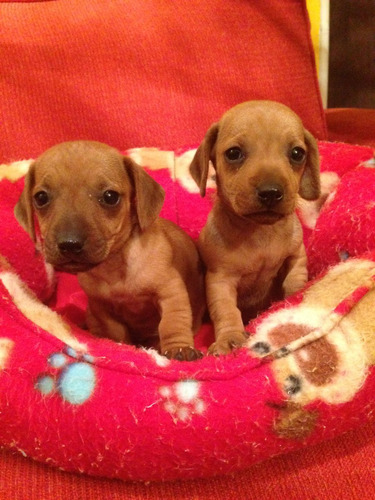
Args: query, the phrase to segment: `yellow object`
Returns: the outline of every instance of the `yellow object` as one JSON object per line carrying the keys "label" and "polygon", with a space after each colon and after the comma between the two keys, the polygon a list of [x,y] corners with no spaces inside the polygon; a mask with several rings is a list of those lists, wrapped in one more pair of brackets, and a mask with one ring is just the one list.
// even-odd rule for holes
{"label": "yellow object", "polygon": [[307,0],[307,6],[309,14],[311,25],[311,35],[313,43],[316,63],[318,74],[319,72],[319,60],[320,24],[321,0]]}
{"label": "yellow object", "polygon": [[306,0],[307,7],[311,24],[311,35],[314,49],[316,65],[323,104],[326,108],[327,104],[328,78],[329,50],[329,0]]}

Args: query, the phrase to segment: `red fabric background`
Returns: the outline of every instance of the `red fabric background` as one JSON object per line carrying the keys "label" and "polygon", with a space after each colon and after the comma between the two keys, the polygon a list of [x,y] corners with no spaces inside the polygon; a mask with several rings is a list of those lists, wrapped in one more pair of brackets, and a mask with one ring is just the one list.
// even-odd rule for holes
{"label": "red fabric background", "polygon": [[271,500],[373,500],[375,490],[374,451],[375,430],[373,425],[368,425],[362,428],[330,441],[283,456],[274,458],[233,475],[206,480],[166,483],[129,483],[64,473],[29,460],[19,455],[14,456],[10,451],[0,451],[0,464],[1,470],[0,499],[25,500],[35,499],[42,500],[96,500],[100,499],[127,500]]}
{"label": "red fabric background", "polygon": [[246,2],[242,0],[222,1],[183,0],[178,2],[159,0],[130,1],[70,0],[69,2],[13,3],[0,3],[0,94],[2,101],[0,108],[0,161],[34,157],[53,144],[65,140],[83,138],[100,140],[121,149],[142,146],[153,146],[172,149],[199,143],[210,124],[219,118],[226,109],[239,102],[256,98],[277,99],[290,106],[303,118],[306,127],[321,140],[327,135],[317,82],[306,7],[301,0]]}

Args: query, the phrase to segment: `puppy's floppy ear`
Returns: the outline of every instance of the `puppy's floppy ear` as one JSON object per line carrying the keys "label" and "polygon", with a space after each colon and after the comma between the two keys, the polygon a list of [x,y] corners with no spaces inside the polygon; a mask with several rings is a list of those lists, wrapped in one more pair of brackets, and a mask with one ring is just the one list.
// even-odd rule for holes
{"label": "puppy's floppy ear", "polygon": [[219,123],[214,123],[209,129],[197,150],[189,168],[191,175],[199,187],[201,196],[205,196],[207,180],[209,168],[209,162],[212,156],[212,153],[216,142],[219,129]]}
{"label": "puppy's floppy ear", "polygon": [[309,133],[306,129],[304,133],[305,137],[305,141],[308,147],[307,160],[303,174],[300,182],[299,195],[306,200],[315,200],[319,198],[320,194],[320,162],[317,142],[310,132]]}
{"label": "puppy's floppy ear", "polygon": [[135,193],[135,206],[138,220],[141,230],[143,231],[157,219],[163,205],[165,194],[164,190],[151,176],[144,171],[142,167],[137,164],[131,159],[127,157],[123,158],[124,165],[132,183]]}
{"label": "puppy's floppy ear", "polygon": [[32,199],[32,191],[34,184],[34,163],[32,163],[29,168],[28,172],[25,177],[24,188],[18,201],[15,207],[14,212],[16,218],[20,225],[27,231],[34,243],[36,242],[36,238],[34,222],[34,215]]}

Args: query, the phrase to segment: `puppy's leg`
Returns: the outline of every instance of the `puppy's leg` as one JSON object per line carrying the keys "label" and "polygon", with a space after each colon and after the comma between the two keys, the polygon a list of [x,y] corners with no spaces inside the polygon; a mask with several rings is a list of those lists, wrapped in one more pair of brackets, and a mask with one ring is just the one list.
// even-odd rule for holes
{"label": "puppy's leg", "polygon": [[302,242],[300,246],[296,253],[288,258],[284,264],[285,268],[286,275],[282,286],[283,292],[285,297],[289,296],[303,288],[306,283],[308,278],[307,267],[307,260],[305,248]]}
{"label": "puppy's leg", "polygon": [[95,299],[89,298],[89,302],[86,317],[88,329],[95,336],[109,338],[117,342],[121,342],[127,344],[131,344],[132,342],[127,326],[114,318],[112,313],[105,307],[101,301],[96,301]]}
{"label": "puppy's leg", "polygon": [[211,319],[214,325],[216,341],[209,347],[209,353],[215,355],[227,354],[237,347],[240,347],[246,341],[241,313],[237,306],[237,287],[236,280],[220,273],[214,273],[208,271],[206,277],[206,283],[207,303]]}
{"label": "puppy's leg", "polygon": [[161,319],[159,325],[160,349],[162,354],[171,359],[191,361],[198,359],[202,357],[202,353],[194,348],[193,319],[190,301],[188,293],[184,283],[180,276],[176,272],[176,276],[170,278],[168,282],[164,287],[159,297],[159,306],[161,315]]}

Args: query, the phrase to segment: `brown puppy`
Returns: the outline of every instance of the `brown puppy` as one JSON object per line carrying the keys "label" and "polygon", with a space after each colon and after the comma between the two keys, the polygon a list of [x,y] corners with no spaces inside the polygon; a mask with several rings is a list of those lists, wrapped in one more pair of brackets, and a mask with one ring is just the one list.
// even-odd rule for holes
{"label": "brown puppy", "polygon": [[164,190],[131,159],[123,156],[115,149],[101,143],[88,141],[74,141],[56,145],[40,156],[31,166],[25,180],[25,188],[15,209],[17,219],[35,241],[38,233],[34,225],[34,213],[38,222],[42,250],[47,261],[58,270],[76,274],[82,287],[88,295],[87,325],[93,334],[122,342],[149,345],[150,337],[160,335],[160,351],[171,359],[194,360],[202,354],[193,348],[193,333],[198,329],[204,306],[204,284],[197,250],[192,240],[179,228],[171,222],[158,217],[164,200]]}
{"label": "brown puppy", "polygon": [[209,313],[214,324],[216,341],[208,350],[214,354],[228,353],[233,347],[242,345],[244,338],[244,322],[255,316],[259,311],[268,307],[272,300],[280,299],[300,289],[307,281],[306,260],[301,227],[295,212],[298,195],[308,200],[316,200],[320,194],[319,159],[316,141],[309,132],[305,130],[299,117],[284,105],[269,101],[249,101],[236,106],[225,113],[219,122],[212,125],[198,149],[190,167],[190,172],[200,188],[201,196],[205,195],[210,160],[216,172],[217,198],[199,239],[199,250],[207,268],[206,291]]}

